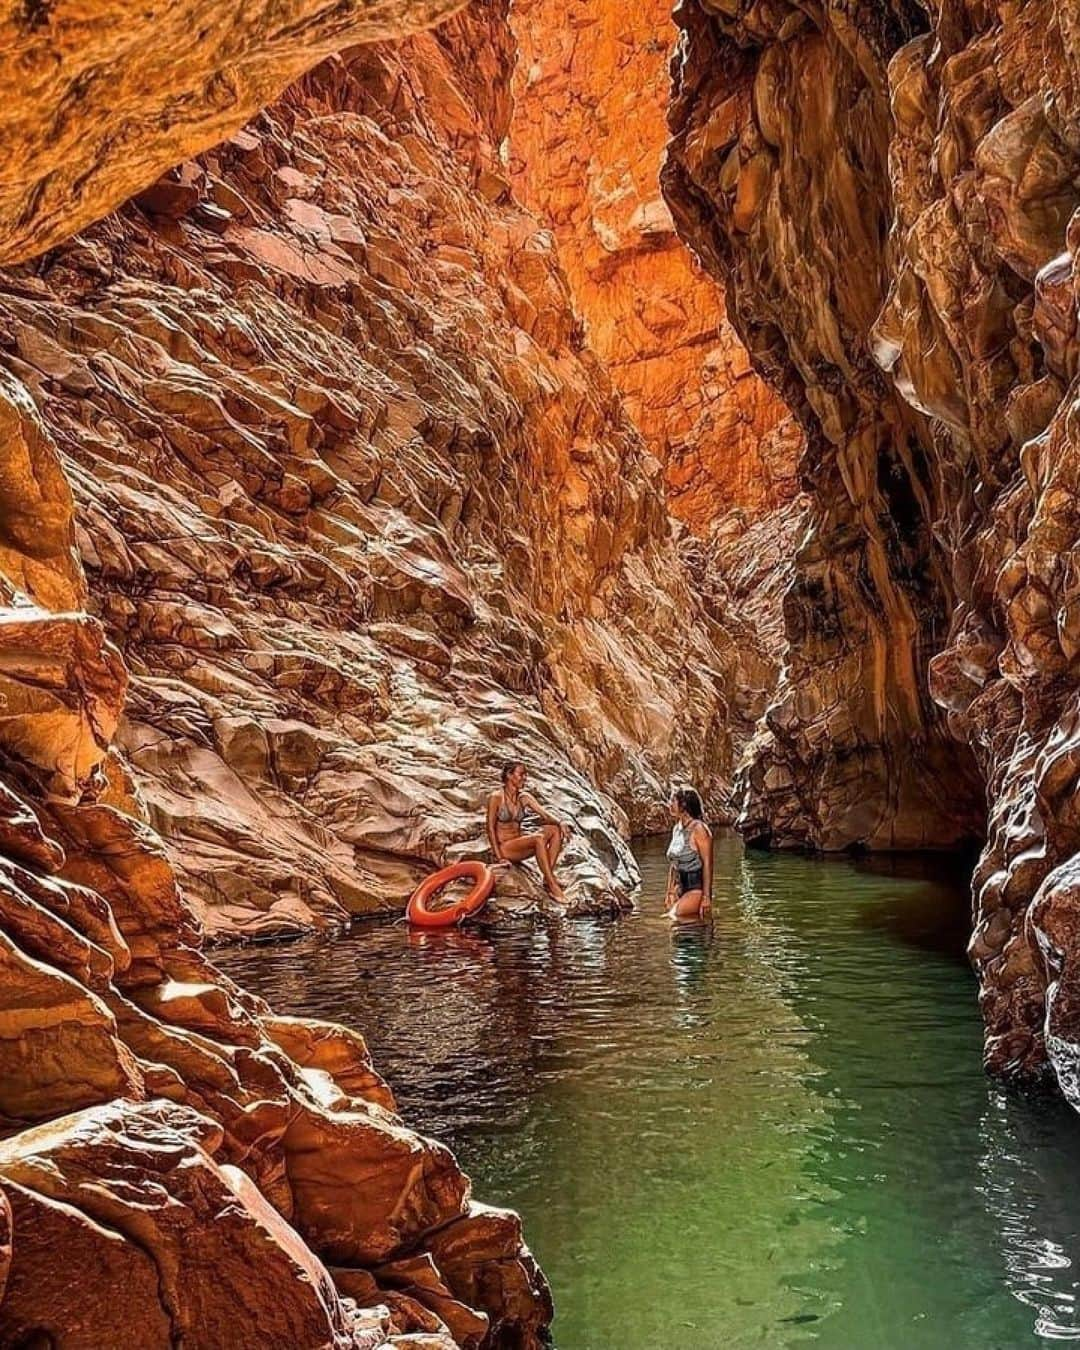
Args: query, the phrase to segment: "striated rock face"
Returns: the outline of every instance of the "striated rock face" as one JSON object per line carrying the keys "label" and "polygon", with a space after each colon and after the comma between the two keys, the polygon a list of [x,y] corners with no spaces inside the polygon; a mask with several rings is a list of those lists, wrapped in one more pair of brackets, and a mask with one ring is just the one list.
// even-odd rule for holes
{"label": "striated rock face", "polygon": [[[788,676],[746,780],[745,829],[784,842],[944,842],[975,823],[969,786],[973,762],[988,802],[988,840],[975,874],[974,961],[982,983],[990,1067],[1030,1075],[1049,1058],[1068,1094],[1080,1102],[1080,1002],[1077,998],[1077,676],[1075,670],[1078,426],[1077,258],[1080,236],[1080,21],[1073,3],[907,5],[856,4],[810,12],[795,4],[710,6],[686,0],[667,192],[677,219],[713,270],[727,279],[734,318],[765,374],[783,390],[808,430],[802,478],[811,494],[812,529],[786,600]],[[860,781],[863,806],[845,786]]]}
{"label": "striated rock face", "polygon": [[395,37],[427,25],[459,8],[463,0],[289,0],[271,5],[220,6],[207,0],[152,0],[136,9],[120,0],[25,0],[0,12],[0,79],[8,92],[0,116],[0,136],[6,152],[0,172],[0,260],[10,263],[58,244],[153,182],[164,170],[220,141],[273,99],[302,72],[349,43]]}
{"label": "striated rock face", "polygon": [[[669,777],[691,777],[714,790],[730,777],[743,724],[729,716],[725,691],[747,683],[736,672],[758,659],[752,635],[719,624],[692,594],[692,577],[672,540],[659,473],[581,334],[548,233],[513,202],[493,148],[506,136],[511,46],[502,4],[491,4],[403,46],[362,48],[319,67],[278,104],[203,160],[184,164],[118,215],[7,278],[0,290],[0,360],[31,389],[69,466],[93,604],[132,673],[120,738],[155,825],[170,842],[186,888],[212,934],[279,932],[342,922],[349,911],[402,903],[427,867],[482,848],[482,806],[506,755],[526,758],[542,794],[580,826],[567,858],[578,906],[623,906],[637,876],[622,835],[661,818]],[[757,716],[766,677],[754,676]]]}
{"label": "striated rock face", "polygon": [[[720,540],[733,578],[716,580],[706,546],[671,531],[660,473],[583,337],[548,233],[513,201],[495,149],[508,133],[511,50],[504,0],[476,4],[433,36],[356,50],[320,66],[244,129],[239,121],[330,43],[402,29],[447,7],[403,2],[222,16],[197,9],[88,16],[59,0],[8,18],[15,103],[3,114],[20,182],[0,187],[0,225],[10,257],[50,250],[0,279],[0,620],[5,638],[0,729],[0,1347],[154,1345],[538,1350],[553,1312],[515,1215],[476,1204],[452,1155],[402,1122],[356,1031],[278,1016],[217,972],[202,953],[203,932],[268,934],[342,922],[352,910],[399,903],[426,867],[477,847],[483,796],[507,754],[531,761],[542,793],[581,827],[567,859],[579,908],[620,908],[635,878],[624,834],[657,818],[670,775],[721,789],[775,674],[761,634],[726,617],[733,597],[761,582],[739,538]],[[137,186],[138,200],[71,239],[66,236]],[[232,136],[200,160],[156,171],[228,130]],[[506,906],[530,910],[535,887],[515,877]]]}
{"label": "striated rock face", "polygon": [[581,0],[516,0],[511,19],[520,46],[509,156],[516,191],[553,229],[575,303],[585,321],[590,344],[603,359],[649,447],[664,465],[670,508],[703,536],[723,512],[736,505],[755,516],[790,499],[795,492],[795,464],[801,440],[798,427],[777,395],[758,377],[724,315],[721,296],[678,238],[659,187],[673,29],[670,0],[648,0],[628,6]]}
{"label": "striated rock face", "polygon": [[[25,392],[6,374],[0,387],[0,475],[41,522],[35,532],[15,509],[4,516],[5,711],[0,739],[0,1346],[45,1342],[68,1347],[253,1344],[298,1347],[537,1345],[552,1311],[546,1287],[522,1240],[516,1218],[472,1205],[468,1183],[447,1150],[405,1128],[357,1033],[326,1024],[279,1018],[212,968],[199,951],[199,930],[156,836],[141,819],[123,764],[108,744],[124,697],[124,667],[98,621],[85,613],[72,510],[56,450]],[[402,1261],[425,1271],[402,1294],[396,1271]]]}
{"label": "striated rock face", "polygon": [[943,509],[943,489],[927,462],[930,426],[890,388],[869,352],[868,335],[888,288],[888,110],[883,67],[874,76],[873,45],[901,42],[912,23],[868,4],[877,20],[869,36],[848,31],[839,18],[820,27],[795,6],[743,7],[729,21],[691,4],[679,13],[685,29],[672,120],[675,135],[665,176],[668,196],[681,227],[710,266],[729,281],[729,309],[760,369],[783,393],[807,430],[802,481],[813,494],[813,526],[800,551],[785,605],[788,652],[783,685],[769,713],[747,775],[742,827],[749,835],[783,844],[835,849],[855,845],[905,848],[951,844],[979,829],[978,795],[969,759],[949,738],[927,691],[925,669],[940,640],[953,596],[948,557],[938,548],[931,528]]}

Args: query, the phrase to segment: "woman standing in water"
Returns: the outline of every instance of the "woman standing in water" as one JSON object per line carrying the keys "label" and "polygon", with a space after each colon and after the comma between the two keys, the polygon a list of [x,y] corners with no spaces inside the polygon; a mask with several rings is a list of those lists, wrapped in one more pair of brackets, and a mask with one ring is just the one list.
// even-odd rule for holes
{"label": "woman standing in water", "polygon": [[711,831],[703,818],[702,804],[698,794],[693,788],[681,788],[674,793],[668,805],[675,822],[667,855],[671,863],[665,908],[669,917],[680,920],[707,919],[711,917],[711,895],[713,864],[713,841]]}
{"label": "woman standing in water", "polygon": [[[535,856],[549,894],[556,900],[565,903],[566,896],[554,874],[554,868],[570,828],[542,808],[532,795],[524,791],[527,775],[526,767],[521,761],[509,761],[502,769],[502,788],[490,794],[487,810],[487,834],[496,862],[520,863]],[[522,825],[527,810],[538,817],[544,824],[539,832],[525,834]]]}

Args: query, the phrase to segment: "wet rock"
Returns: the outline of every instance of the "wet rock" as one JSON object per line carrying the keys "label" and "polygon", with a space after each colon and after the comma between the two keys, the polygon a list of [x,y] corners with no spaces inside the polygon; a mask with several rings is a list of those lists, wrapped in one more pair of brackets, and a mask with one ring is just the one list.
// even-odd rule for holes
{"label": "wet rock", "polygon": [[552,1315],[551,1295],[545,1279],[527,1249],[523,1249],[520,1220],[515,1213],[473,1203],[464,1217],[444,1227],[431,1237],[431,1253],[444,1280],[457,1298],[486,1312],[491,1321],[490,1337],[528,1343],[535,1338]]}

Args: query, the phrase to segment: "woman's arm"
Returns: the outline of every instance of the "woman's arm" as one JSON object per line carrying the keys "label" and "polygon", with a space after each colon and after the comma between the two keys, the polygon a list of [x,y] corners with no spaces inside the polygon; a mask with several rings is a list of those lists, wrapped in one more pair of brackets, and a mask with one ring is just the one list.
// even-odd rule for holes
{"label": "woman's arm", "polygon": [[699,826],[696,831],[698,837],[695,842],[702,858],[703,868],[703,893],[701,907],[701,914],[707,918],[711,912],[711,894],[713,875],[713,839],[710,831],[703,826]]}
{"label": "woman's arm", "polygon": [[665,910],[670,909],[676,900],[676,876],[674,864],[670,864],[669,868],[666,894],[665,901]]}
{"label": "woman's arm", "polygon": [[501,847],[497,836],[496,825],[496,820],[498,808],[499,792],[493,792],[489,797],[486,818],[486,829],[489,842],[492,852],[496,861],[502,861]]}

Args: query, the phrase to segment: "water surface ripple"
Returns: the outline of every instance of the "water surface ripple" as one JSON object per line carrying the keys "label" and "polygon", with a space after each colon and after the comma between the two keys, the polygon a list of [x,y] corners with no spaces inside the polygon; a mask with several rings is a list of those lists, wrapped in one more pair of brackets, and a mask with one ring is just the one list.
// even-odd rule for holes
{"label": "water surface ripple", "polygon": [[1005,1350],[1080,1338],[1076,1261],[1080,1255],[1080,1121],[1054,1099],[1010,1094],[983,1077],[974,982],[962,954],[968,904],[963,879],[932,860],[862,864],[744,853],[736,839],[719,839],[714,928],[673,932],[661,915],[663,845],[645,844],[639,853],[646,881],[639,914],[615,924],[580,920],[536,932],[412,934],[400,925],[359,925],[348,939],[228,951],[218,957],[228,973],[284,1011],[345,1021],[363,1031],[410,1124],[452,1144],[482,1199],[515,1207],[556,1291],[558,1350],[734,1350],[812,1345],[829,1350]]}

